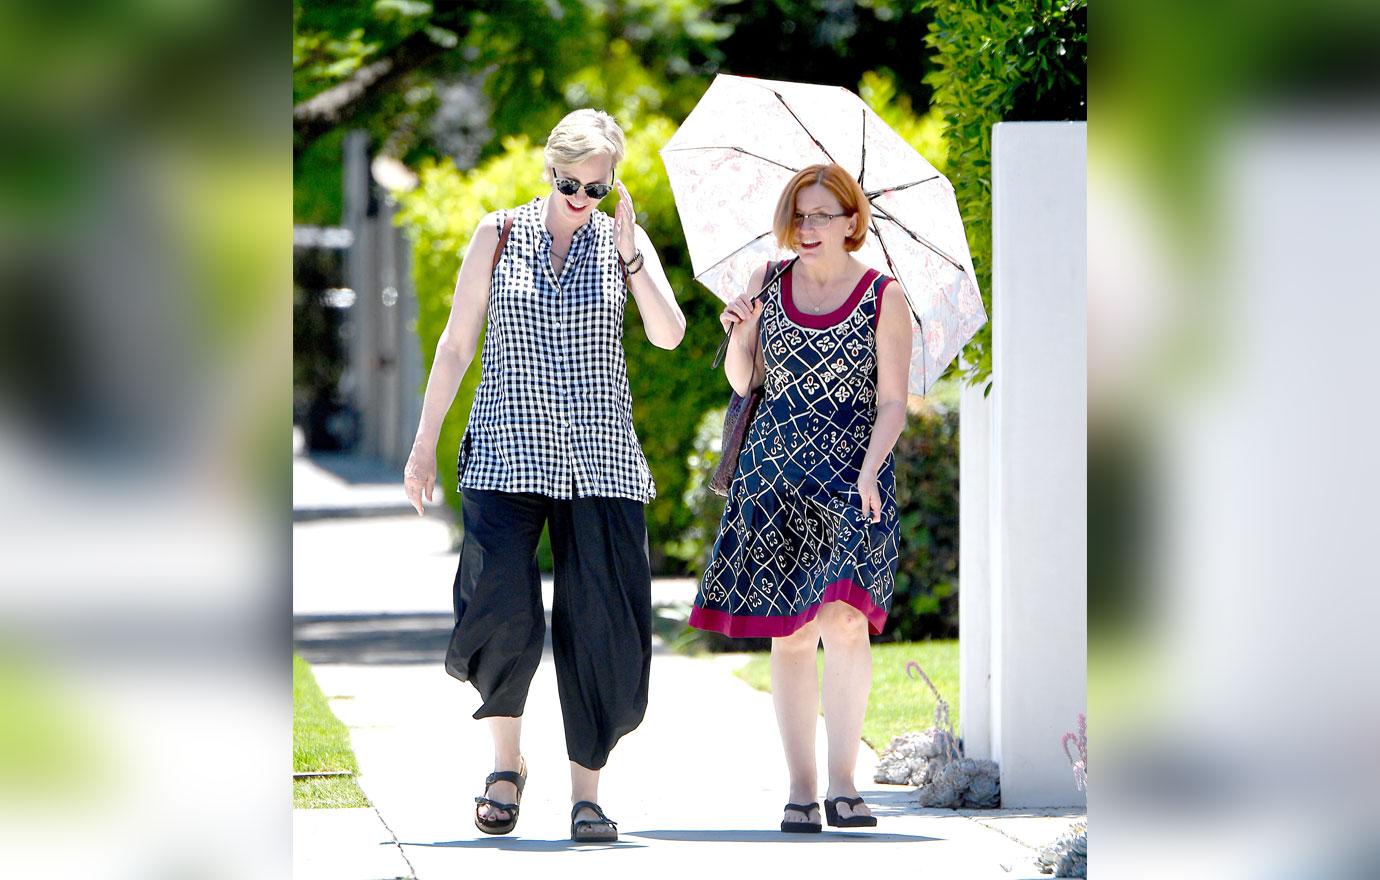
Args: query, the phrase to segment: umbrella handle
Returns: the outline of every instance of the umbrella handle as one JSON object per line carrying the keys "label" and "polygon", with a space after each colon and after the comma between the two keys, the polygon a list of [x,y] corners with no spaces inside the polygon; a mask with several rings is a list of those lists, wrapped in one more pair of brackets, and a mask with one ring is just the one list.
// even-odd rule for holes
{"label": "umbrella handle", "polygon": [[718,369],[723,362],[729,342],[731,338],[732,326],[730,326],[718,348],[711,366],[714,369]]}
{"label": "umbrella handle", "polygon": [[[761,300],[768,290],[799,258],[798,256],[788,261],[782,262],[770,279],[765,281],[760,291],[753,298],[754,302]],[[730,341],[734,325],[730,325],[717,351],[711,366],[714,370],[720,367],[726,354],[727,348]]]}

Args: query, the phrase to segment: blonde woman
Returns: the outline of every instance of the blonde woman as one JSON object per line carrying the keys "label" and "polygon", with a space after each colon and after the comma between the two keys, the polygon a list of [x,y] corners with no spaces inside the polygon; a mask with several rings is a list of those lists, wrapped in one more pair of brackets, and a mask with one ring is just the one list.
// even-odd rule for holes
{"label": "blonde woman", "polygon": [[[630,290],[651,343],[672,350],[683,338],[685,322],[651,241],[635,222],[632,198],[615,173],[626,148],[623,131],[606,113],[588,109],[571,112],[552,130],[544,149],[549,193],[513,209],[491,213],[476,228],[459,274],[451,311],[428,381],[417,437],[405,471],[405,492],[420,514],[435,485],[437,436],[485,327],[481,377],[458,458],[465,534],[454,585],[456,623],[445,662],[448,673],[475,686],[484,701],[473,717],[488,718],[494,745],[494,769],[476,803],[475,825],[487,834],[506,834],[515,827],[527,774],[520,747],[521,721],[529,685],[542,656],[545,626],[536,553],[543,526],[549,526],[555,571],[552,641],[572,784],[571,838],[578,841],[616,841],[616,825],[597,803],[598,776],[618,738],[639,726],[646,709],[651,652],[650,577],[643,506],[656,490],[633,426],[622,339],[626,298]],[[619,197],[613,218],[597,210],[600,201],[616,189]]]}
{"label": "blonde woman", "polygon": [[729,381],[740,395],[761,384],[764,395],[748,433],[690,621],[693,626],[737,637],[771,637],[772,692],[789,775],[789,798],[780,828],[787,832],[820,832],[814,736],[820,700],[816,666],[816,648],[824,646],[823,707],[829,743],[825,816],[832,827],[874,826],[876,821],[858,793],[853,778],[871,680],[870,634],[880,634],[890,608],[898,555],[898,529],[892,449],[904,426],[911,344],[910,313],[897,283],[853,257],[866,238],[871,211],[861,187],[842,167],[832,164],[807,167],[793,177],[779,198],[774,227],[779,244],[799,254],[787,267],[772,264],[756,271],[748,284],[752,295],[776,276],[761,302],[746,294],[729,303],[720,320],[734,330],[724,366]]}

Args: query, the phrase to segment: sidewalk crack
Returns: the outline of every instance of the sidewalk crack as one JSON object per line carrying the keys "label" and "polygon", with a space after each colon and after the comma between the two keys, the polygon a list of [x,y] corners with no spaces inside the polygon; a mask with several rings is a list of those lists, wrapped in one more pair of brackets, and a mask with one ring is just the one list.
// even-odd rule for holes
{"label": "sidewalk crack", "polygon": [[1015,837],[998,827],[990,825],[983,821],[983,817],[969,815],[964,817],[983,828],[993,831],[1031,851],[1038,852],[1039,848],[1023,841]]}
{"label": "sidewalk crack", "polygon": [[415,868],[410,861],[396,834],[376,806],[371,805],[376,815],[387,831],[394,845],[407,866],[409,874],[408,880],[418,880]]}

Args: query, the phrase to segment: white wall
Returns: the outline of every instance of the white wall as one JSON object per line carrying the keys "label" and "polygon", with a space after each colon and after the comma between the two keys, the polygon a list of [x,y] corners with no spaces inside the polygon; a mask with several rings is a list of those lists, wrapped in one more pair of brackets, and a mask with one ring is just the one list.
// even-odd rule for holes
{"label": "white wall", "polygon": [[[960,544],[961,594],[974,593],[961,608],[962,724],[969,755],[992,757],[1001,764],[1002,802],[1006,807],[1083,805],[1059,742],[1086,706],[1086,123],[1002,123],[993,132],[993,388],[988,426],[982,402],[970,391],[963,401],[963,467],[961,528],[979,530]],[[979,473],[983,430],[990,430],[986,493]],[[988,527],[984,548],[980,530],[984,512]]]}
{"label": "white wall", "polygon": [[978,758],[992,758],[991,686],[992,648],[989,512],[991,453],[991,401],[983,396],[984,384],[963,388],[960,400],[960,441],[959,568],[960,674],[959,717],[965,755]]}

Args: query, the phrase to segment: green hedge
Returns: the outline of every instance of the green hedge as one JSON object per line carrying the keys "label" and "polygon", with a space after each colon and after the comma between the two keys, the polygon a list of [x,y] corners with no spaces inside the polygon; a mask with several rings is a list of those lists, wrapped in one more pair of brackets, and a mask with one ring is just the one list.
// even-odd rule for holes
{"label": "green hedge", "polygon": [[[991,133],[993,125],[1001,121],[1086,119],[1087,0],[1035,0],[1019,3],[995,3],[988,0],[920,0],[934,17],[925,43],[933,50],[926,83],[933,87],[932,107],[945,117],[950,181],[954,185],[984,302],[991,314]],[[969,368],[964,378],[974,383],[991,377],[991,322],[984,326],[964,352]]]}

